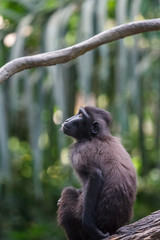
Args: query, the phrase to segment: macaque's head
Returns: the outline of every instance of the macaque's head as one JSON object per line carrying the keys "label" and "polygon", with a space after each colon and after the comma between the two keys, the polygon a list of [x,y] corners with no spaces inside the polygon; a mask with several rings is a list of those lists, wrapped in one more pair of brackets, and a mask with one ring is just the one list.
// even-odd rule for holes
{"label": "macaque's head", "polygon": [[109,134],[110,133],[109,128],[112,121],[112,118],[109,112],[99,108],[87,106],[88,107],[80,108],[78,113],[74,116],[66,120],[62,125],[62,129],[64,133],[65,134],[74,138],[78,140],[86,139],[90,139],[94,137],[103,138]]}

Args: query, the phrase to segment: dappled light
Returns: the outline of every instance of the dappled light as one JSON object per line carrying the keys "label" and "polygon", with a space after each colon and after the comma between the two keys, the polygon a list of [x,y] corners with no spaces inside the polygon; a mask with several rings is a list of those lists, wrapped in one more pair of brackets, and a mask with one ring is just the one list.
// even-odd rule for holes
{"label": "dappled light", "polygon": [[5,22],[4,21],[3,16],[0,15],[0,29],[3,29],[5,26]]}
{"label": "dappled light", "polygon": [[57,125],[61,124],[63,120],[63,114],[61,110],[56,110],[53,115],[53,122]]}
{"label": "dappled light", "polygon": [[4,39],[4,45],[7,47],[11,47],[15,44],[16,40],[16,33],[11,33],[7,35],[6,35]]}
{"label": "dappled light", "polygon": [[68,148],[63,148],[61,151],[60,155],[61,161],[63,165],[69,165],[70,161],[69,160],[69,152]]}

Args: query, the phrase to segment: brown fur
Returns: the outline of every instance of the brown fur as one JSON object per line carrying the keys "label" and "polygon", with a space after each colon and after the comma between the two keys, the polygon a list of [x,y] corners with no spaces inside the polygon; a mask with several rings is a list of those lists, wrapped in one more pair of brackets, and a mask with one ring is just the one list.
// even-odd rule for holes
{"label": "brown fur", "polygon": [[[78,190],[73,188],[65,188],[62,193],[58,211],[58,222],[66,231],[68,239],[73,239],[77,240],[86,239],[92,239],[84,229],[82,221],[83,216],[84,200],[88,178],[92,173],[94,169],[98,169],[102,174],[104,180],[102,185],[94,183],[94,187],[97,192],[97,186],[99,189],[98,197],[96,201],[96,206],[94,209],[94,217],[97,228],[103,232],[113,234],[118,228],[122,226],[130,220],[132,216],[133,202],[134,204],[136,193],[136,173],[129,155],[124,148],[118,138],[114,137],[110,134],[109,127],[111,121],[111,117],[109,113],[100,109],[90,107],[86,107],[85,110],[90,117],[92,121],[98,121],[101,129],[97,135],[88,139],[81,139],[74,144],[71,150],[71,159],[73,167],[82,184],[82,190]],[[90,192],[95,191],[92,188]],[[72,231],[73,227],[75,231]],[[90,199],[91,203],[92,199]]]}

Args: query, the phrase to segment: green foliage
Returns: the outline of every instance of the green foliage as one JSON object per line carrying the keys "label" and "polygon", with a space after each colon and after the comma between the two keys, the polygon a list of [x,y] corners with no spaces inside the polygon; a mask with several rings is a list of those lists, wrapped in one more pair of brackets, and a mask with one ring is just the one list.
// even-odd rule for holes
{"label": "green foliage", "polygon": [[[134,221],[160,208],[160,127],[160,83],[159,78],[160,32],[153,32],[130,37],[111,44],[102,46],[97,49],[66,64],[47,68],[28,70],[15,75],[12,79],[0,86],[0,215],[0,240],[48,240],[65,239],[64,234],[57,225],[56,215],[58,199],[63,188],[70,185],[80,187],[69,163],[68,151],[71,140],[63,136],[60,131],[60,123],[67,117],[73,114],[79,106],[93,104],[111,111],[114,120],[113,129],[113,134],[119,135],[122,139],[123,143],[130,154],[138,174],[138,188],[134,219]],[[6,0],[1,2],[0,13],[0,28],[1,32],[0,41],[0,67],[12,59],[26,55],[30,55],[71,46],[96,34],[106,29],[119,24],[135,20],[159,17],[160,8],[159,1],[101,0],[84,1],[56,0],[31,0],[27,1],[21,0]]]}

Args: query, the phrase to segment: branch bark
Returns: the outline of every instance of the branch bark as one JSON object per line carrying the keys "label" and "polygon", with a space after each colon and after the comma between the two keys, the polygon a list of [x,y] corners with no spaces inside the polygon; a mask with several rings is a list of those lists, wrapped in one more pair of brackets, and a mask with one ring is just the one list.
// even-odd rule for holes
{"label": "branch bark", "polygon": [[159,210],[144,218],[132,224],[128,225],[127,225],[117,230],[117,234],[111,236],[105,239],[108,240],[122,240],[120,239],[127,240],[159,240],[160,238],[160,210]]}
{"label": "branch bark", "polygon": [[140,21],[138,21],[125,24],[112,28],[94,36],[91,38],[82,42],[67,48],[52,52],[48,52],[46,53],[23,57],[15,59],[9,62],[0,68],[0,83],[1,83],[16,73],[28,69],[38,67],[49,66],[68,62],[87,52],[96,48],[106,43],[109,43],[118,40],[122,38],[140,33],[152,31],[156,31],[160,30],[160,17],[155,19]]}

